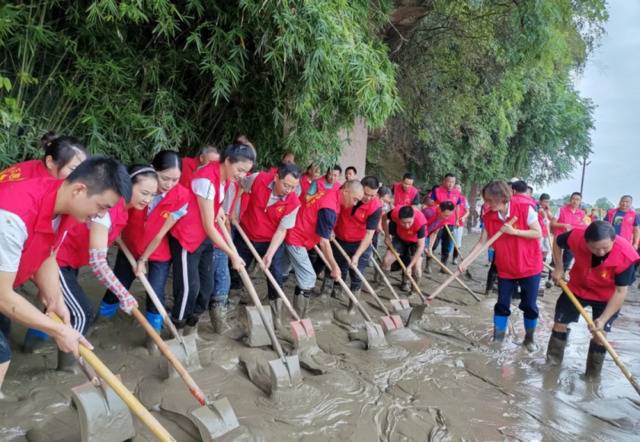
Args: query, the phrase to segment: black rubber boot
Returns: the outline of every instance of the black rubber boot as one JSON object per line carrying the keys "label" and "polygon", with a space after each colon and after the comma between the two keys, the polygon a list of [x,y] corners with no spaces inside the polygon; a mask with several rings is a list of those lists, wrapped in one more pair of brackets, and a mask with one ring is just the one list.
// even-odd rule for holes
{"label": "black rubber boot", "polygon": [[569,329],[567,332],[563,332],[553,331],[550,338],[547,349],[547,362],[552,365],[560,365],[563,359],[569,333]]}
{"label": "black rubber boot", "polygon": [[[448,262],[449,256],[447,255],[441,255],[441,261],[444,266],[446,266]],[[446,270],[444,268],[440,268],[440,273],[445,274],[447,274]]]}
{"label": "black rubber boot", "polygon": [[586,378],[591,379],[598,379],[600,376],[603,364],[606,354],[606,350],[604,346],[598,344],[593,340],[591,340],[588,352],[588,355],[586,363],[586,370],[585,374]]}
{"label": "black rubber boot", "polygon": [[294,294],[294,308],[298,314],[301,318],[305,318],[307,313],[309,301],[309,291],[300,290],[299,293]]}
{"label": "black rubber boot", "polygon": [[186,320],[186,323],[182,331],[183,336],[195,335],[197,332],[199,317],[195,316],[192,317]]}
{"label": "black rubber boot", "polygon": [[407,277],[403,271],[402,276],[402,280],[400,290],[405,292],[409,292],[411,288],[409,281]]}
{"label": "black rubber boot", "polygon": [[81,371],[78,364],[72,352],[66,353],[58,349],[58,362],[56,370],[70,373],[77,374]]}
{"label": "black rubber boot", "polygon": [[[350,297],[349,298],[348,307],[347,311],[348,309],[349,314],[355,314],[356,307],[354,302],[352,301]],[[353,294],[355,298],[359,301],[361,293],[361,289],[357,289],[352,291]]]}
{"label": "black rubber boot", "polygon": [[431,259],[429,258],[426,259],[425,269],[425,273],[427,274],[431,274],[432,272],[430,264],[431,264]]}

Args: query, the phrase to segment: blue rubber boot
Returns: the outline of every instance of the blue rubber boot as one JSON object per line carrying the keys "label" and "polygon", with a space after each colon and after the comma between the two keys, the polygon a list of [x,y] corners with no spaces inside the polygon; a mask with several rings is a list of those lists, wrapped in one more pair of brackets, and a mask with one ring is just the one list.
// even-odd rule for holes
{"label": "blue rubber boot", "polygon": [[163,319],[161,315],[157,313],[148,312],[144,313],[147,320],[155,330],[159,333],[161,332],[163,324]]}
{"label": "blue rubber boot", "polygon": [[505,336],[508,323],[508,316],[502,316],[494,314],[494,341],[498,342],[502,342]]}
{"label": "blue rubber boot", "polygon": [[101,316],[105,318],[112,318],[117,312],[119,307],[119,303],[110,304],[105,302],[106,301],[101,301],[99,311],[99,316]]}
{"label": "blue rubber boot", "polygon": [[23,353],[32,353],[43,346],[47,342],[48,338],[48,334],[39,330],[29,328],[26,333],[23,344]]}

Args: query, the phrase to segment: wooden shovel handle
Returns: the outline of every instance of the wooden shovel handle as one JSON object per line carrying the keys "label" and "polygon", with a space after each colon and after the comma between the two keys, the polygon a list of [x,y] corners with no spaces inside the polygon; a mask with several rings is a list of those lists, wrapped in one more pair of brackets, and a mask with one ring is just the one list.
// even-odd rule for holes
{"label": "wooden shovel handle", "polygon": [[426,299],[420,288],[416,282],[408,271],[408,269],[402,260],[399,254],[392,244],[390,239],[387,244],[388,248],[392,253],[403,270],[403,271],[408,278],[413,287],[416,291],[424,303]]}

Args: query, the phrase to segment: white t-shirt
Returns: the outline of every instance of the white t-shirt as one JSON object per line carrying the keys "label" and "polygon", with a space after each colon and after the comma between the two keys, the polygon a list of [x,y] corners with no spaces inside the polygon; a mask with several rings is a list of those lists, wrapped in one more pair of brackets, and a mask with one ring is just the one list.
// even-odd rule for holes
{"label": "white t-shirt", "polygon": [[[528,206],[527,221],[527,225],[530,225],[529,226],[535,222],[538,221],[538,216],[536,212],[532,206]],[[506,216],[503,217],[501,213],[499,211],[498,214],[499,218],[503,221],[505,221],[509,215],[510,213],[510,206],[508,202],[507,204],[507,212]]]}
{"label": "white t-shirt", "polygon": [[[209,179],[203,178],[198,178],[193,180],[191,184],[193,192],[197,195],[205,199],[213,201],[215,197],[216,193],[213,184]],[[221,183],[217,192],[219,200],[219,204],[223,202],[225,194],[225,187],[223,183]]]}

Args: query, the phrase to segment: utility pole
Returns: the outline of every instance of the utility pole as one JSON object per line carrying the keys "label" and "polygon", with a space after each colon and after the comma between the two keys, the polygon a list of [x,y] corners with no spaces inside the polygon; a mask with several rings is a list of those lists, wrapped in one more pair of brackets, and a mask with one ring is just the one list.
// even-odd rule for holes
{"label": "utility pole", "polygon": [[587,157],[586,155],[583,159],[582,166],[582,173],[580,189],[580,193],[583,194],[584,183],[586,167],[587,166],[592,162],[587,162]]}

